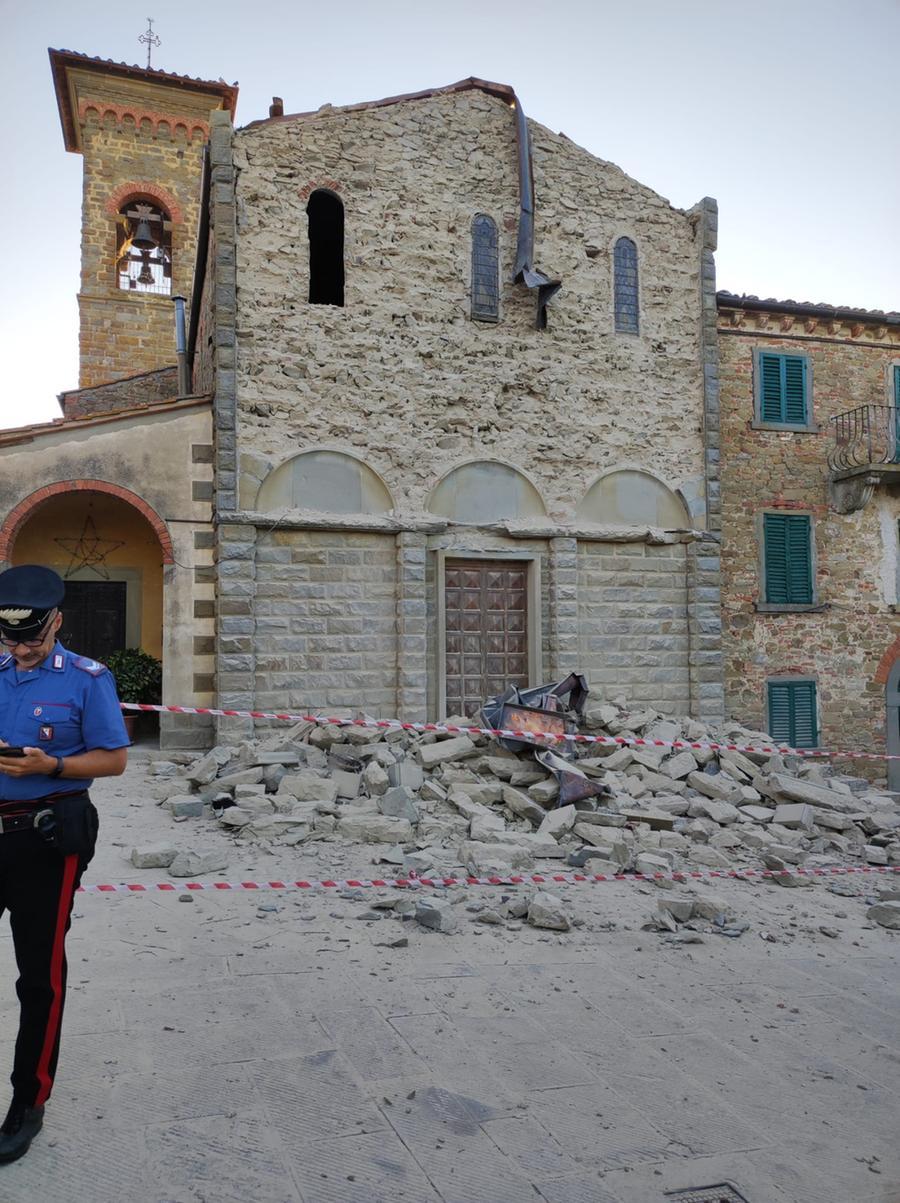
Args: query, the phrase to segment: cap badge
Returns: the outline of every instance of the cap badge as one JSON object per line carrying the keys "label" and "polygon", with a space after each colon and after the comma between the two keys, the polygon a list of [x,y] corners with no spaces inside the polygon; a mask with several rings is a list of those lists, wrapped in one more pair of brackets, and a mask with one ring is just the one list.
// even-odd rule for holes
{"label": "cap badge", "polygon": [[33,709],[33,717],[39,717],[43,712],[42,707],[38,706]]}
{"label": "cap badge", "polygon": [[32,609],[6,609],[0,611],[0,621],[12,625],[17,625],[25,619],[31,617],[32,613]]}

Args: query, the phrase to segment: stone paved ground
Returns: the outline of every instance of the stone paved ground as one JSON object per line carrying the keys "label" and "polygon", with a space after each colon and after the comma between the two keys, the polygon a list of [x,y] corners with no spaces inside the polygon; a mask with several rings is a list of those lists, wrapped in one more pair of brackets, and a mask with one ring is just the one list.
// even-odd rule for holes
{"label": "stone paved ground", "polygon": [[[460,934],[442,935],[408,923],[359,921],[364,904],[329,895],[194,894],[188,904],[174,896],[82,895],[70,939],[70,994],[59,1077],[44,1131],[24,1161],[0,1169],[0,1203],[397,1203],[662,1203],[667,1191],[731,1182],[752,1203],[900,1203],[900,939],[865,923],[864,899],[834,896],[822,883],[803,890],[725,881],[714,886],[752,926],[738,941],[708,935],[700,945],[674,946],[639,926],[655,904],[654,887],[619,884],[570,887],[567,893],[586,925],[566,935],[474,925],[464,907],[490,891],[465,893]],[[117,846],[127,822],[128,778],[107,790],[103,847],[87,876],[92,881],[133,879]],[[11,947],[6,923],[0,927],[0,1061],[9,1064],[16,1021]],[[409,936],[407,948],[378,947],[399,935]],[[818,933],[819,923],[839,931],[837,940]]]}

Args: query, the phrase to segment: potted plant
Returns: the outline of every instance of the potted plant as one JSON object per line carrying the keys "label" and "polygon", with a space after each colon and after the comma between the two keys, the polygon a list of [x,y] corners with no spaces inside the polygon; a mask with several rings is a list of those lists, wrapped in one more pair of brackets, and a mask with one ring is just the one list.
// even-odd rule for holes
{"label": "potted plant", "polygon": [[[162,665],[158,659],[139,648],[128,648],[111,653],[105,661],[114,677],[120,702],[140,704],[159,704],[161,699]],[[138,715],[133,712],[122,712],[129,739],[133,742]]]}

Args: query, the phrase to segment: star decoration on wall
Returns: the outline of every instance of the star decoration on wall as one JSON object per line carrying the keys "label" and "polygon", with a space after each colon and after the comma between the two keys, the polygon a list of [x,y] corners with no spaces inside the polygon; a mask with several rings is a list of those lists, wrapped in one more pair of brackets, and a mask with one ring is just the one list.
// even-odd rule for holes
{"label": "star decoration on wall", "polygon": [[90,569],[103,579],[109,580],[110,576],[105,563],[107,556],[113,551],[125,545],[123,541],[103,540],[98,534],[93,518],[89,515],[85,520],[84,526],[79,538],[55,538],[55,542],[71,555],[71,560],[63,575],[66,579],[82,567]]}

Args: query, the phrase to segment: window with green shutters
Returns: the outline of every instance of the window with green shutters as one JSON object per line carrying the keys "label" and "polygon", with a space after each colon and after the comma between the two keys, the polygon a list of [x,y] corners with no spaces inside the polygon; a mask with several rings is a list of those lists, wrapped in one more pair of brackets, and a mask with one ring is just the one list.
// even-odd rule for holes
{"label": "window with green shutters", "polygon": [[812,604],[814,599],[812,563],[811,521],[808,515],[776,514],[765,514],[763,518],[765,602],[769,604],[797,605]]}
{"label": "window with green shutters", "polygon": [[767,684],[768,694],[769,732],[773,740],[798,748],[814,747],[818,744],[816,684],[813,680],[785,681],[770,680]]}
{"label": "window with green shutters", "polygon": [[808,381],[809,377],[808,360],[806,356],[781,354],[759,351],[757,363],[757,405],[759,422],[766,423],[799,426],[809,426],[811,422]]}

